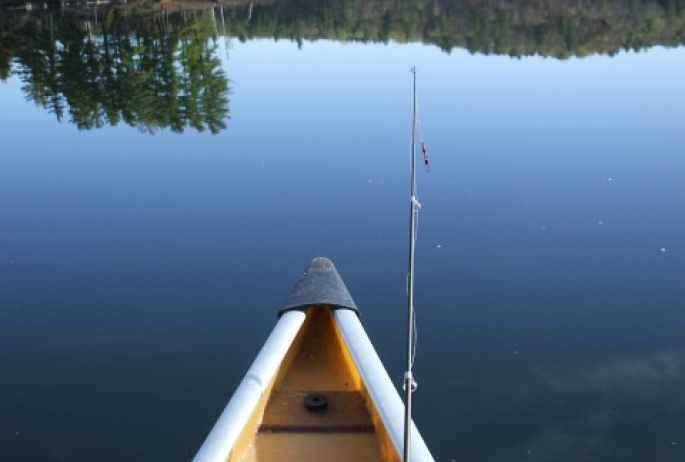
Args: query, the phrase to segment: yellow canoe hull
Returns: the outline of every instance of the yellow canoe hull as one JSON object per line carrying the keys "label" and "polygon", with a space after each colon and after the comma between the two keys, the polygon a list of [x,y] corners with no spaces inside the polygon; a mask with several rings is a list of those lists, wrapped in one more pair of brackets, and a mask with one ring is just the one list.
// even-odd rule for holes
{"label": "yellow canoe hull", "polygon": [[[228,462],[285,462],[322,461],[336,462],[357,461],[379,462],[386,461],[399,462],[399,457],[382,425],[353,361],[335,324],[331,307],[312,307],[307,310],[305,322],[285,358],[282,366],[260,402],[249,425],[241,435]],[[326,400],[326,405],[319,408],[307,408],[305,401],[308,396],[319,397],[319,401]]]}
{"label": "yellow canoe hull", "polygon": [[[193,462],[400,462],[403,451],[404,407],[398,394],[359,321],[358,311],[332,263],[323,257],[313,260],[281,311],[278,323],[196,456]],[[412,461],[417,462],[435,462],[412,422]]]}

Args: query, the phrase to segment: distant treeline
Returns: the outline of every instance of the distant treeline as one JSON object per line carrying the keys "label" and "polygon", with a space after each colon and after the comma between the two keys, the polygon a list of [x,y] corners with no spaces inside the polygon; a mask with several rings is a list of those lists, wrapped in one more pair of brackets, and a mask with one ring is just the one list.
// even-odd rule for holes
{"label": "distant treeline", "polygon": [[612,54],[624,49],[639,50],[657,45],[676,46],[685,44],[685,0],[370,0],[278,0],[267,3],[255,3],[247,21],[246,7],[228,10],[230,34],[246,39],[257,37],[287,38],[294,40],[330,39],[343,41],[414,42],[436,45],[446,51],[459,47],[475,53],[517,56],[540,55],[561,58],[599,53]]}
{"label": "distant treeline", "polygon": [[[437,46],[446,51],[461,48],[474,53],[520,56],[538,55],[561,58],[594,54],[613,54],[623,50],[639,50],[659,45],[676,47],[685,43],[685,0],[324,0],[265,0],[253,2],[240,0],[217,8],[217,15],[210,15],[217,33],[242,39],[259,38],[290,39],[299,42],[321,39],[368,42],[419,42]],[[202,3],[191,0],[179,0],[175,2],[139,3],[140,9],[154,5],[154,11],[196,8]],[[126,8],[137,5],[130,0]]]}
{"label": "distant treeline", "polygon": [[44,13],[0,18],[0,70],[0,79],[5,79],[11,74],[19,75],[27,99],[48,110],[61,120],[67,113],[70,121],[82,129],[90,129],[122,122],[149,132],[164,128],[181,133],[187,128],[216,133],[225,128],[229,110],[229,83],[223,71],[212,40],[213,30],[203,16],[178,14],[155,18],[145,18],[129,14],[122,14],[112,9],[98,24],[84,17]]}

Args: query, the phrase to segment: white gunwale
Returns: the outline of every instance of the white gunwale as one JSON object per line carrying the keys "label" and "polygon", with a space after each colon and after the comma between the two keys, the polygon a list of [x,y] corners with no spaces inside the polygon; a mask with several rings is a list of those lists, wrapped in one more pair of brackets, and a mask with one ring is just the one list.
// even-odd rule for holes
{"label": "white gunwale", "polygon": [[273,330],[232,397],[193,460],[193,462],[226,462],[236,442],[248,423],[259,403],[273,381],[291,345],[305,320],[305,313],[300,311],[289,311],[281,316]]}
{"label": "white gunwale", "polygon": [[[358,316],[350,310],[335,310],[334,318],[360,375],[373,404],[398,454],[403,454],[404,436],[404,405],[387,372],[360,321]],[[434,460],[424,441],[413,422],[411,444],[412,459],[416,462],[430,462]]]}

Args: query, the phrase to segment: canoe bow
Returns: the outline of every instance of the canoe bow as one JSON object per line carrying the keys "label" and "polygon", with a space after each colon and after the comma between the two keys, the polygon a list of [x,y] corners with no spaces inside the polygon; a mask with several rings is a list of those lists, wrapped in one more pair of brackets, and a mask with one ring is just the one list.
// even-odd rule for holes
{"label": "canoe bow", "polygon": [[[403,452],[404,406],[359,319],[359,311],[332,262],[325,257],[316,257],[297,283],[279,312],[279,319],[261,350],[192,462],[227,462],[250,461],[305,462],[309,460],[340,462],[356,460],[400,462]],[[434,462],[433,457],[412,422],[412,459],[417,462]]]}

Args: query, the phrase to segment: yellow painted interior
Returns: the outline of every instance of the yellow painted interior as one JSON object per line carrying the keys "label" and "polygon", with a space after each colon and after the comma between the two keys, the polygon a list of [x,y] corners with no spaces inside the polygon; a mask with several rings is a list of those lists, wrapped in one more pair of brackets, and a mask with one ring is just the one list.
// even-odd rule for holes
{"label": "yellow painted interior", "polygon": [[286,359],[287,366],[278,373],[276,389],[280,391],[348,391],[361,389],[361,379],[347,350],[343,345],[342,338],[335,325],[330,308],[309,308],[305,323]]}
{"label": "yellow painted interior", "polygon": [[[401,461],[394,448],[366,391],[349,352],[336,326],[331,310],[326,307],[313,307],[308,310],[306,319],[288,352],[278,372],[234,448],[227,462],[341,462],[362,461],[366,462]],[[358,413],[351,419],[342,419],[341,431],[318,431],[303,430],[298,427],[298,416],[306,417],[307,421],[316,420],[304,407],[301,397],[311,392],[330,393],[330,400],[341,394],[365,403],[367,410],[349,410]],[[275,422],[288,430],[273,430],[274,426],[259,426],[264,422]],[[274,400],[270,409],[269,400],[271,393],[292,398]],[[349,421],[367,423],[351,429],[343,426]],[[336,421],[330,421],[334,412],[321,418],[336,429]],[[277,403],[285,403],[297,407],[273,409]],[[332,400],[326,412],[334,410]]]}

